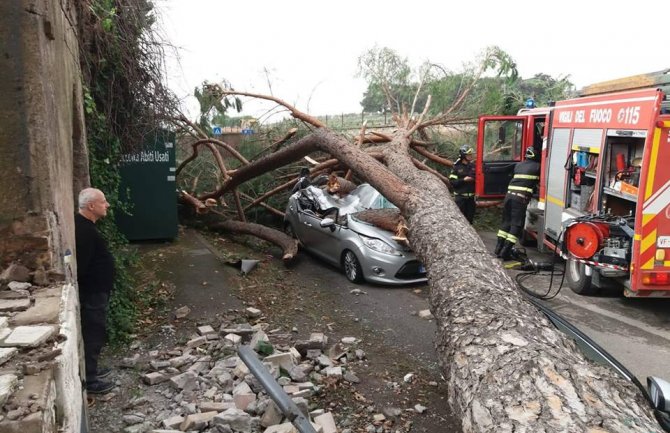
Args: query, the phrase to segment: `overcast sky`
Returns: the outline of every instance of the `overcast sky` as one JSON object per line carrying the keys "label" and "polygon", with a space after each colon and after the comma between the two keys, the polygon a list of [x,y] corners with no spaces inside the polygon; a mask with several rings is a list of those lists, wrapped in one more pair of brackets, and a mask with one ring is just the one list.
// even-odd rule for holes
{"label": "overcast sky", "polygon": [[[556,77],[568,76],[578,88],[595,82],[670,68],[670,57],[664,44],[668,39],[666,1],[646,0],[627,2],[581,0],[545,1],[506,1],[472,0],[449,2],[414,0],[403,2],[368,0],[327,2],[300,0],[287,1],[158,0],[164,33],[169,41],[179,48],[179,65],[171,54],[168,59],[170,87],[181,97],[187,97],[202,81],[218,82],[225,78],[238,90],[262,93],[270,93],[270,84],[274,95],[314,115],[361,112],[360,101],[366,86],[362,79],[355,77],[358,56],[375,46],[391,48],[415,66],[427,60],[458,72],[463,63],[473,61],[487,46],[497,45],[510,54],[517,63],[521,76],[527,78],[541,72]],[[248,102],[244,113],[261,117],[267,108]]]}

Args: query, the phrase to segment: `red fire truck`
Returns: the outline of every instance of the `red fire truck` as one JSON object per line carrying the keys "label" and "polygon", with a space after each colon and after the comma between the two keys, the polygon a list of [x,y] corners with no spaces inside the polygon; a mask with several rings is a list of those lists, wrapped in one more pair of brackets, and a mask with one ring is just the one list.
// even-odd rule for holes
{"label": "red fire truck", "polygon": [[596,84],[583,89],[579,97],[554,103],[544,108],[523,109],[515,116],[482,116],[479,120],[477,155],[476,193],[480,199],[504,197],[514,164],[521,160],[526,148],[532,146],[541,151],[542,170],[538,197],[529,205],[524,236],[537,239],[538,249],[553,249],[566,260],[566,281],[574,292],[585,295],[595,294],[599,287],[621,286],[628,297],[670,297],[670,103],[667,96],[670,92],[670,70]]}

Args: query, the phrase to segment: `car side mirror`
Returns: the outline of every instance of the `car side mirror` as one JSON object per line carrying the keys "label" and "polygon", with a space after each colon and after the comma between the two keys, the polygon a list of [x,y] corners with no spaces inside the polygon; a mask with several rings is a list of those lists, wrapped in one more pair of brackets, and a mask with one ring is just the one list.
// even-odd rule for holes
{"label": "car side mirror", "polygon": [[334,219],[330,218],[323,218],[325,219],[321,220],[320,225],[322,228],[326,228],[330,227],[332,231],[333,230],[334,230],[335,223]]}
{"label": "car side mirror", "polygon": [[668,413],[670,410],[670,383],[657,377],[647,377],[647,386],[650,398],[655,409]]}

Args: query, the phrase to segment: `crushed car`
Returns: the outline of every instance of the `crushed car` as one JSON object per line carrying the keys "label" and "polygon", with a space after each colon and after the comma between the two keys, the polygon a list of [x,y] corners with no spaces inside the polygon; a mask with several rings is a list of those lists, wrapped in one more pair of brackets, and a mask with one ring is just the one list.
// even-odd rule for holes
{"label": "crushed car", "polygon": [[401,220],[399,210],[371,185],[362,183],[352,191],[344,195],[330,194],[317,186],[309,185],[296,191],[289,197],[284,220],[284,231],[299,241],[301,247],[323,260],[342,269],[348,280],[354,283],[369,282],[390,285],[403,285],[427,282],[427,275],[424,266],[409,247],[406,241],[398,239],[385,223],[383,228],[379,222],[397,221]]}

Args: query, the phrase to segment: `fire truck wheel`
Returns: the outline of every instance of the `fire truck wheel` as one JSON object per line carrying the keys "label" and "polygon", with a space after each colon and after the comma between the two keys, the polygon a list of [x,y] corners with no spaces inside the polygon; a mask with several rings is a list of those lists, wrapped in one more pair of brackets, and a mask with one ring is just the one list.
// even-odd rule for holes
{"label": "fire truck wheel", "polygon": [[581,295],[588,296],[595,295],[597,292],[597,288],[592,283],[592,277],[586,274],[586,265],[571,259],[568,259],[566,266],[566,277],[569,286],[574,293]]}

